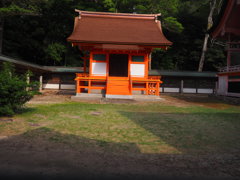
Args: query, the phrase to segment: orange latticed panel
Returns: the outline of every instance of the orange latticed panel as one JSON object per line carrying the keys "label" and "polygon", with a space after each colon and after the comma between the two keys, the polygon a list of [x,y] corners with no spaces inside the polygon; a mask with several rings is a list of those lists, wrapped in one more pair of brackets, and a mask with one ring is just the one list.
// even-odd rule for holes
{"label": "orange latticed panel", "polygon": [[151,95],[158,95],[158,86],[157,88],[158,84],[159,83],[153,82],[149,83],[148,84],[148,94]]}

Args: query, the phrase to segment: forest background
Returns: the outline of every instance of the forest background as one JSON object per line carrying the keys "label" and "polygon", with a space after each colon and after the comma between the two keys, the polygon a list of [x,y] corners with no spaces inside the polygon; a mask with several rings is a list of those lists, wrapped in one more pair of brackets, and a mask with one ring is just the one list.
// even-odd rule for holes
{"label": "forest background", "polygon": [[[78,15],[74,10],[75,9],[90,11],[133,13],[161,13],[160,21],[162,21],[163,31],[165,35],[173,44],[167,51],[159,49],[154,50],[152,54],[152,69],[177,70],[182,70],[197,71],[201,54],[205,33],[207,32],[208,20],[208,16],[210,9],[210,4],[211,0],[0,0],[0,37],[0,47],[2,47],[2,54],[13,57],[16,57],[36,64],[53,66],[82,66],[81,54],[77,48],[72,47],[70,43],[65,40],[71,34],[73,29],[74,17]],[[225,56],[224,46],[214,43],[210,38],[203,68],[203,71],[217,71],[218,67],[225,66]],[[217,4],[213,16],[213,22],[218,22],[221,12],[222,0],[217,0]]]}

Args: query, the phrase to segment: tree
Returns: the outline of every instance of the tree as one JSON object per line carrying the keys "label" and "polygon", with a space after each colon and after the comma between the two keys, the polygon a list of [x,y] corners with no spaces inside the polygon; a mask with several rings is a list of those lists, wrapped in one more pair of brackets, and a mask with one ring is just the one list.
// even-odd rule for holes
{"label": "tree", "polygon": [[163,27],[164,27],[170,31],[181,33],[184,29],[182,25],[177,19],[178,18],[174,17],[177,13],[178,12],[179,0],[170,0],[172,1],[166,0],[116,0],[104,0],[103,2],[103,6],[105,7],[107,11],[113,12],[134,13],[147,13],[156,14],[161,13],[162,15]]}
{"label": "tree", "polygon": [[5,18],[10,16],[21,15],[34,15],[38,14],[37,8],[37,4],[42,0],[1,0],[0,5],[0,54],[2,54],[2,48],[4,25]]}
{"label": "tree", "polygon": [[59,43],[51,43],[53,44],[49,44],[46,50],[46,53],[49,58],[49,59],[53,60],[54,64],[56,63],[54,62],[60,62],[62,59],[63,54],[66,52],[66,46],[63,45]]}
{"label": "tree", "polygon": [[[171,32],[165,28],[165,34],[168,39],[174,43],[167,51],[161,52],[154,52],[152,57],[153,61],[152,66],[156,69],[181,70],[186,70],[197,71],[199,64],[199,58],[201,55],[203,40],[205,35],[206,23],[206,19],[209,14],[209,0],[181,0],[179,5],[177,14],[175,16],[182,25],[183,25],[184,29],[181,33],[177,33]],[[216,71],[218,67],[223,66],[224,62],[225,55],[224,48],[213,44],[213,45],[208,47],[209,50],[206,52],[204,69],[207,71]],[[157,53],[159,55],[154,55]],[[218,14],[214,14],[214,16]]]}
{"label": "tree", "polygon": [[216,7],[217,0],[210,0],[210,11],[208,17],[208,22],[205,35],[202,51],[201,56],[199,63],[198,71],[200,72],[203,70],[204,60],[205,62],[205,57],[207,49],[208,42],[209,36],[208,30],[212,27],[213,23],[213,14]]}
{"label": "tree", "polygon": [[[2,68],[0,72],[0,115],[12,115],[20,109],[23,105],[24,104],[32,98],[35,93],[34,89],[38,89],[38,85],[35,82],[28,84],[26,80],[26,74],[22,76],[19,76],[14,73],[14,69],[13,65],[8,63],[4,63]],[[29,91],[26,90],[29,89]]]}
{"label": "tree", "polygon": [[[128,0],[50,0],[3,0],[7,2],[14,2],[17,6],[27,9],[22,2],[42,2],[34,5],[33,10],[40,16],[14,15],[4,16],[5,21],[4,43],[3,52],[7,55],[20,58],[31,62],[43,65],[76,66],[81,66],[83,61],[80,60],[81,54],[77,48],[72,48],[70,43],[65,40],[72,33],[73,23],[73,18],[78,15],[73,11],[76,9],[91,11],[97,11],[127,13],[151,13],[155,14],[160,13],[162,14],[160,18],[165,36],[174,44],[166,51],[157,50],[152,53],[152,68],[156,69],[179,70],[190,70],[195,71],[198,67],[201,54],[203,41],[206,29],[206,19],[209,14],[209,0]],[[216,70],[216,63],[219,67],[222,63],[224,58],[224,51],[222,47],[209,46],[205,56],[205,61],[204,70]],[[0,12],[4,12],[1,8]]]}

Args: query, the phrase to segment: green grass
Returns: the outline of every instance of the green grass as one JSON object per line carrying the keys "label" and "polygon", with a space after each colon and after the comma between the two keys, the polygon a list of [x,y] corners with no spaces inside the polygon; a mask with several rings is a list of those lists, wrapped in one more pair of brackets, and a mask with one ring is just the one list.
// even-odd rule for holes
{"label": "green grass", "polygon": [[20,136],[23,138],[41,143],[56,143],[66,145],[76,149],[84,147],[84,148],[97,149],[114,152],[127,152],[176,154],[193,153],[202,153],[225,152],[235,151],[240,149],[240,108],[235,106],[230,106],[224,109],[220,109],[197,106],[187,107],[178,107],[162,105],[161,103],[133,104],[100,104],[74,103],[70,103],[49,105],[37,105],[29,107],[21,114],[15,116],[13,122],[0,122],[0,136]]}

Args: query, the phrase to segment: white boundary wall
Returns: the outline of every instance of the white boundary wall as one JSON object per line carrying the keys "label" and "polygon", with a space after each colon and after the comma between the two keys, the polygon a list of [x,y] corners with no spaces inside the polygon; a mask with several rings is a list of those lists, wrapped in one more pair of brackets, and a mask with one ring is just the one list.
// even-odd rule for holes
{"label": "white boundary wall", "polygon": [[[200,88],[196,90],[196,88],[183,88],[183,93],[192,93],[207,94],[211,94],[213,93],[213,89],[206,89]],[[165,93],[178,93],[180,92],[180,88],[173,88],[161,87],[160,90],[160,92]]]}
{"label": "white boundary wall", "polygon": [[[54,84],[47,83],[43,84],[43,89],[53,89],[58,90],[59,88],[59,84]],[[76,86],[77,85],[71,84],[61,84],[60,89],[65,90],[74,90]]]}
{"label": "white boundary wall", "polygon": [[[178,93],[180,92],[180,88],[176,88],[160,87],[160,92],[163,93]],[[47,83],[43,84],[43,89],[53,89],[58,90],[59,88],[59,84],[54,84]],[[76,85],[74,84],[61,84],[60,89],[65,90],[74,90],[76,87]],[[197,91],[197,93],[202,94],[211,94],[213,93],[213,89],[207,89],[199,88]],[[183,88],[183,93],[196,93],[196,88]]]}
{"label": "white boundary wall", "polygon": [[59,84],[52,84],[46,83],[48,84],[43,84],[43,89],[59,89]]}
{"label": "white boundary wall", "polygon": [[75,89],[76,85],[62,84],[61,85],[61,89],[67,89],[71,90]]}
{"label": "white boundary wall", "polygon": [[165,88],[161,88],[160,91],[161,92],[168,92],[175,93],[179,93],[179,88],[171,88],[163,87]]}
{"label": "white boundary wall", "polygon": [[203,94],[210,94],[214,93],[213,90],[214,89],[198,89],[198,93]]}
{"label": "white boundary wall", "polygon": [[196,93],[196,88],[183,88],[183,93]]}

